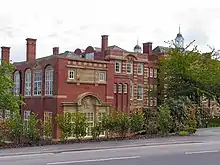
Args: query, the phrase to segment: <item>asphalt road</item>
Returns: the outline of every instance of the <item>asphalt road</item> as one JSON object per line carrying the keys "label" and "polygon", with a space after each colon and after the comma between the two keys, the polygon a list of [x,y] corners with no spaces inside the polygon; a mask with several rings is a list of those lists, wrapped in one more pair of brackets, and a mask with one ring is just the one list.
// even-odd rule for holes
{"label": "asphalt road", "polygon": [[[190,137],[191,139],[195,138],[195,141],[188,141],[187,143],[179,141],[179,143],[169,144],[156,144],[148,146],[144,146],[139,145],[135,147],[112,148],[106,149],[95,150],[79,151],[69,151],[69,150],[58,152],[53,152],[53,151],[45,153],[26,154],[18,155],[15,154],[11,155],[0,156],[0,165],[219,165],[220,159],[220,140],[220,130],[207,130],[201,131],[199,135],[194,137]],[[177,141],[181,139],[174,138]],[[13,149],[10,151],[15,152],[15,150]],[[6,150],[4,151],[8,152],[11,150]]]}

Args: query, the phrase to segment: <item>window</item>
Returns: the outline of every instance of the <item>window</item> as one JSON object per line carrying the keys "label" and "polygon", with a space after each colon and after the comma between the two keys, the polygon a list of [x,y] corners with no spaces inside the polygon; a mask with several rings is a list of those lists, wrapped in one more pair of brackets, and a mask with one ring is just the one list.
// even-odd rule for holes
{"label": "window", "polygon": [[20,75],[19,71],[16,71],[14,74],[14,94],[15,96],[19,96],[20,92]]}
{"label": "window", "polygon": [[143,87],[139,85],[138,84],[137,91],[137,99],[139,100],[143,100]]}
{"label": "window", "polygon": [[114,84],[114,89],[113,87],[114,93],[117,93],[117,84]]}
{"label": "window", "polygon": [[133,70],[132,65],[132,63],[126,63],[126,70],[127,74],[132,74]]}
{"label": "window", "polygon": [[154,69],[154,78],[157,78],[157,69]]}
{"label": "window", "polygon": [[73,79],[74,81],[75,77],[75,71],[74,70],[70,70],[69,69],[68,74],[69,79]]}
{"label": "window", "polygon": [[87,53],[85,56],[86,59],[94,60],[94,53]]}
{"label": "window", "polygon": [[53,68],[50,66],[48,66],[45,71],[45,95],[53,95]]}
{"label": "window", "polygon": [[105,72],[99,72],[99,81],[105,81]]}
{"label": "window", "polygon": [[38,96],[42,94],[42,71],[35,71],[34,74],[34,92],[33,92],[35,96]]}
{"label": "window", "polygon": [[126,93],[127,93],[127,84],[124,84],[123,87],[123,92]]}
{"label": "window", "polygon": [[154,106],[157,106],[157,97],[155,97],[154,100]]}
{"label": "window", "polygon": [[150,92],[153,92],[154,85],[150,84],[149,89]]}
{"label": "window", "polygon": [[137,66],[137,74],[139,75],[143,75],[143,64],[141,63],[140,62]]}
{"label": "window", "polygon": [[154,101],[153,97],[150,97],[150,106],[153,106]]}
{"label": "window", "polygon": [[122,93],[122,84],[119,84],[118,87],[118,93]]}
{"label": "window", "polygon": [[9,119],[11,116],[11,111],[9,110],[5,110],[4,118],[7,119]]}
{"label": "window", "polygon": [[153,68],[150,68],[150,77],[153,77]]}
{"label": "window", "polygon": [[31,96],[31,71],[29,68],[27,71],[26,69],[25,76],[25,96]]}
{"label": "window", "polygon": [[29,120],[31,112],[32,111],[26,110],[24,112],[24,120]]}
{"label": "window", "polygon": [[131,82],[130,87],[130,100],[133,100],[133,84]]}
{"label": "window", "polygon": [[149,75],[149,68],[146,68],[146,76],[148,79]]}
{"label": "window", "polygon": [[117,73],[121,73],[121,61],[116,61],[115,64],[115,72]]}
{"label": "window", "polygon": [[88,124],[87,131],[86,129],[87,136],[92,136],[92,128],[94,124],[94,113],[90,112],[89,113],[85,113],[87,120]]}

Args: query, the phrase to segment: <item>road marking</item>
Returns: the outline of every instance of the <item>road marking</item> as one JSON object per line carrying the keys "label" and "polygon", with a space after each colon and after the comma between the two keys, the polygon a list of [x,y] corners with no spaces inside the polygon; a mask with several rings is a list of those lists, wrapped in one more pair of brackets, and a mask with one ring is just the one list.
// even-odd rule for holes
{"label": "road marking", "polygon": [[106,161],[119,160],[135,159],[140,158],[140,156],[132,156],[130,157],[119,157],[109,158],[97,159],[83,160],[73,161],[59,162],[47,163],[47,165],[55,165],[70,164],[81,163],[96,162],[102,162]]}
{"label": "road marking", "polygon": [[53,153],[41,153],[37,154],[33,154],[21,155],[13,155],[7,156],[9,155],[5,156],[0,156],[0,159],[4,159],[15,158],[28,157],[41,156],[46,156],[53,155]]}
{"label": "road marking", "polygon": [[199,151],[189,152],[185,152],[186,155],[196,154],[200,154],[211,153],[216,153],[220,152],[220,150],[208,150],[206,151]]}

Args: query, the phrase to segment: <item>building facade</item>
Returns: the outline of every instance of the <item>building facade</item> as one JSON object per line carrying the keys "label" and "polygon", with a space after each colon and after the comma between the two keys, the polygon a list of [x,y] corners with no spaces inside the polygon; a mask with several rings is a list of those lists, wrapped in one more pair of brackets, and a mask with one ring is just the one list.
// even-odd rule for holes
{"label": "building facade", "polygon": [[[79,111],[85,113],[91,126],[87,129],[87,136],[91,135],[91,128],[95,121],[101,120],[102,116],[110,110],[116,110],[128,113],[140,107],[155,108],[157,105],[157,69],[158,55],[164,55],[164,52],[153,52],[151,42],[143,43],[143,47],[136,45],[133,51],[127,51],[115,45],[111,46],[108,45],[108,36],[104,34],[101,38],[101,48],[89,46],[84,50],[78,48],[74,51],[66,51],[62,53],[59,52],[59,47],[54,47],[52,55],[40,58],[36,58],[36,47],[37,39],[26,38],[26,60],[22,62],[15,62],[14,81],[15,85],[14,94],[18,96],[23,95],[25,104],[21,110],[24,120],[28,120],[31,111],[37,114],[44,121],[50,120],[54,121],[57,114],[65,112],[74,112]],[[10,48],[6,47],[2,47],[2,59],[8,62],[10,61]],[[53,138],[60,138],[60,133],[55,124],[54,125]]]}

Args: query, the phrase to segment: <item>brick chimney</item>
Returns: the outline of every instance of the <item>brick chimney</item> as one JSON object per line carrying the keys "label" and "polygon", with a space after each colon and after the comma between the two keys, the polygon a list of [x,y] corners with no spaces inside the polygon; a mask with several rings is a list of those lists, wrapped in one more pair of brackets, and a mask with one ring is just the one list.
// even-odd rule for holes
{"label": "brick chimney", "polygon": [[53,55],[58,55],[59,53],[59,47],[53,47]]}
{"label": "brick chimney", "polygon": [[8,47],[2,46],[1,49],[1,60],[7,63],[11,62],[10,61],[10,47]]}
{"label": "brick chimney", "polygon": [[101,36],[102,38],[102,42],[101,45],[102,43],[101,47],[102,52],[103,51],[107,50],[108,46],[108,35],[103,35]]}
{"label": "brick chimney", "polygon": [[36,59],[36,39],[28,38],[25,40],[27,41],[26,48],[26,61],[31,61]]}
{"label": "brick chimney", "polygon": [[146,42],[148,43],[143,43],[143,53],[145,53],[149,55],[153,54],[152,53],[152,42]]}

